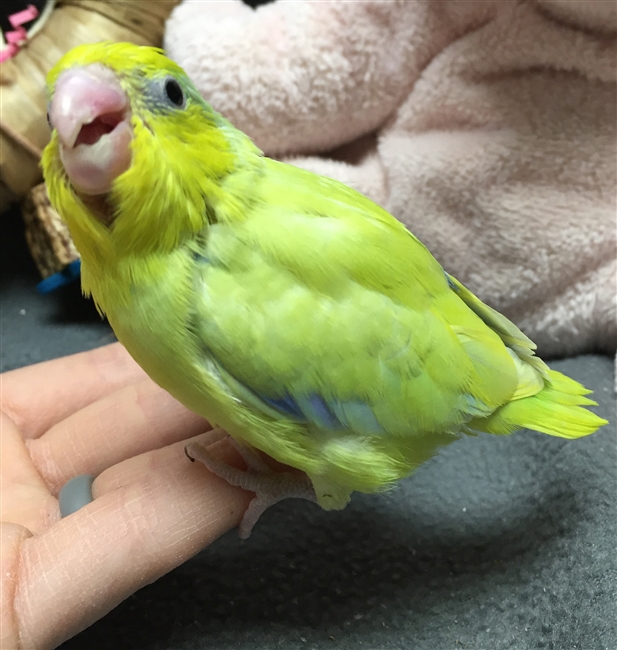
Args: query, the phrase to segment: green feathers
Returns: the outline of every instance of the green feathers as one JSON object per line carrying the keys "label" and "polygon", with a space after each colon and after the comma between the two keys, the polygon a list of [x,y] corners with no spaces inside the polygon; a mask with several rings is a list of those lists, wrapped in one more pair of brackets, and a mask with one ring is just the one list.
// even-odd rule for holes
{"label": "green feathers", "polygon": [[[147,48],[124,46],[127,65],[116,63],[114,45],[87,46],[60,63],[50,78],[50,97],[60,70],[100,59],[116,73],[131,102],[133,163],[130,169],[117,177],[110,194],[102,199],[113,217],[107,221],[71,188],[71,180],[63,171],[55,135],[45,153],[44,169],[52,201],[66,219],[82,254],[85,284],[108,317],[119,339],[142,366],[161,385],[194,410],[226,429],[232,436],[310,474],[322,507],[343,508],[353,490],[372,492],[387,487],[465,433],[481,431],[502,435],[523,427],[566,438],[588,435],[606,422],[584,407],[593,404],[580,384],[549,369],[533,352],[535,345],[510,321],[484,304],[455,279],[445,273],[426,248],[387,212],[346,186],[267,158],[201,100],[180,69]],[[162,110],[150,102],[154,80],[172,75],[185,91],[186,104]]]}

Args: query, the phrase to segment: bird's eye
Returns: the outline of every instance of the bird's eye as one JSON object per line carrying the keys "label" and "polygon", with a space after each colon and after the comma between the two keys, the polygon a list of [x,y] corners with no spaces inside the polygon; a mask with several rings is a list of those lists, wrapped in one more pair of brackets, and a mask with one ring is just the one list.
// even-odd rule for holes
{"label": "bird's eye", "polygon": [[168,78],[165,82],[165,93],[170,102],[179,107],[183,106],[185,98],[184,99],[184,94],[180,85],[174,78]]}

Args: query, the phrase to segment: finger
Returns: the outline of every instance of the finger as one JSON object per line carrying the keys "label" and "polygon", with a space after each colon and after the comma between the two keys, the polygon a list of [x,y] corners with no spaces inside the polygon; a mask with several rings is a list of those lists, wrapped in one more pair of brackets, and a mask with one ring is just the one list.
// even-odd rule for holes
{"label": "finger", "polygon": [[191,412],[149,379],[145,379],[127,386],[85,407],[54,426],[38,439],[28,441],[28,448],[33,462],[52,494],[57,494],[66,482],[80,474],[98,474],[124,460],[150,450],[160,448],[179,440],[190,438],[211,428],[204,419]]}
{"label": "finger", "polygon": [[12,421],[6,414],[0,412],[0,521],[13,523],[24,527],[36,534],[46,529],[56,518],[57,502],[50,494],[45,483],[33,465],[20,432]]}
{"label": "finger", "polygon": [[0,583],[0,641],[0,648],[20,648],[20,643],[16,613],[12,605],[17,581],[21,546],[25,539],[31,536],[31,532],[22,526],[12,523],[1,523],[0,528],[0,547],[2,551],[0,555],[0,568],[2,579]]}
{"label": "finger", "polygon": [[145,374],[119,343],[7,372],[2,375],[3,409],[14,421],[25,437],[36,438],[56,423],[78,410],[125,385],[144,378]]}
{"label": "finger", "polygon": [[[88,626],[137,590],[185,561],[239,522],[252,497],[250,493],[233,487],[211,474],[200,463],[191,463],[184,454],[184,441],[127,461],[125,467],[111,468],[95,482],[96,500],[76,513],[64,519],[41,536],[23,541],[15,599],[16,618],[23,647],[51,648]],[[219,443],[220,451],[233,462],[235,451]]]}
{"label": "finger", "polygon": [[[127,486],[133,483],[140,483],[148,480],[152,472],[153,452],[149,452],[128,459],[110,468],[97,477],[92,486],[92,496],[96,499],[113,491]],[[242,460],[230,443],[226,441],[228,436],[222,429],[216,428],[192,438],[173,443],[167,449],[175,448],[179,445],[186,460],[193,464],[185,451],[186,445],[197,440],[212,452],[214,457],[223,459],[232,458],[232,465],[242,467]],[[178,460],[183,464],[184,460],[179,456]]]}

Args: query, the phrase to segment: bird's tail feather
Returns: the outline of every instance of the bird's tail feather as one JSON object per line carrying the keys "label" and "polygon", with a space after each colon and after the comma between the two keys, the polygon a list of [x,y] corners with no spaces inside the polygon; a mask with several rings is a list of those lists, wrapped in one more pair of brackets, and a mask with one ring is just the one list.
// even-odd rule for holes
{"label": "bird's tail feather", "polygon": [[495,434],[508,434],[518,429],[525,428],[535,430],[546,434],[569,439],[579,438],[593,433],[608,422],[584,407],[598,404],[585,396],[591,392],[574,380],[554,370],[549,370],[545,387],[534,395],[510,402],[499,408],[487,418],[476,418],[467,424],[468,429]]}

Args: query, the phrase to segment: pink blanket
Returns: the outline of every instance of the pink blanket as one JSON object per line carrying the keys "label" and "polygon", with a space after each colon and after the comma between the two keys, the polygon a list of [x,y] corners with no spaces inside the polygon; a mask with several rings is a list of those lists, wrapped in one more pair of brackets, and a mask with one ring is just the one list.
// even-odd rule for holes
{"label": "pink blanket", "polygon": [[455,0],[339,2],[279,1],[254,10],[239,2],[185,2],[173,12],[167,27],[165,47],[192,77],[205,98],[268,153],[349,184],[384,206],[422,240],[445,267],[484,300],[518,323],[546,355],[571,354],[594,350],[612,353],[617,345],[616,103],[617,3],[589,0],[481,0]]}

